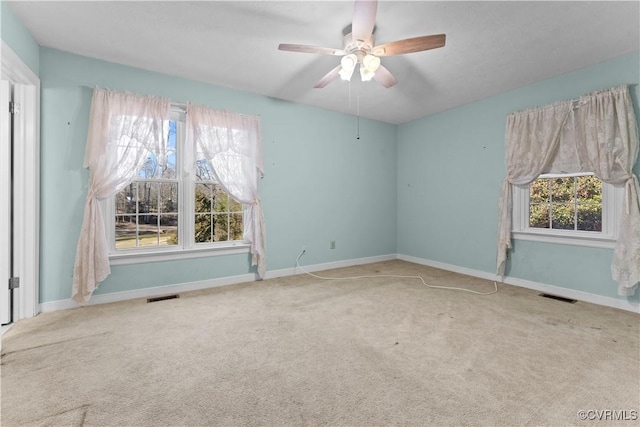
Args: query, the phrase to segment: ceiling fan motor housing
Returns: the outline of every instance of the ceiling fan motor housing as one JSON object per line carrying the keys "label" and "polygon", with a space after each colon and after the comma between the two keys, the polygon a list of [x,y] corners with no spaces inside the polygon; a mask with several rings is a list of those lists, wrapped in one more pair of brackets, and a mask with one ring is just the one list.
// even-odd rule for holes
{"label": "ceiling fan motor housing", "polygon": [[358,40],[354,40],[352,34],[350,33],[343,37],[343,41],[344,51],[348,54],[355,54],[358,59],[358,62],[361,62],[365,55],[370,53],[373,48],[375,43],[375,38],[373,34],[367,41]]}

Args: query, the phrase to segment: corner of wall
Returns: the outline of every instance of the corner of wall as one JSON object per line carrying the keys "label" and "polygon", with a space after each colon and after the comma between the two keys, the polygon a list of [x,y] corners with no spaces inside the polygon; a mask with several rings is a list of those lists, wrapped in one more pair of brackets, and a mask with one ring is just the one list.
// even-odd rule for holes
{"label": "corner of wall", "polygon": [[39,77],[40,72],[39,65],[40,47],[31,34],[16,15],[15,15],[6,1],[0,1],[0,39],[15,52],[26,65]]}

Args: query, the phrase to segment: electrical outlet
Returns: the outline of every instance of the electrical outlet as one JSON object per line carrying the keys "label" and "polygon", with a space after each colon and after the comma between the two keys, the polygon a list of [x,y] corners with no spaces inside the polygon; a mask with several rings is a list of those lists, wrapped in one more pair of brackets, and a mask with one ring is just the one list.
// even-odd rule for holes
{"label": "electrical outlet", "polygon": [[330,241],[330,249],[335,249],[336,247],[336,242],[334,241]]}

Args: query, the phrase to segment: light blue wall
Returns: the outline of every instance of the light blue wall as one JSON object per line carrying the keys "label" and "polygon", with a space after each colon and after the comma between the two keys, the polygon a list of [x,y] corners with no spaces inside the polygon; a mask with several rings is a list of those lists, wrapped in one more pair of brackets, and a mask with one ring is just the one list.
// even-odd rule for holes
{"label": "light blue wall", "polygon": [[[550,79],[402,125],[398,130],[398,253],[488,272],[495,273],[498,203],[501,184],[505,174],[504,153],[506,117],[511,112],[573,98],[592,91],[622,84],[633,84],[631,91],[637,116],[640,93],[640,55],[636,53]],[[553,244],[515,241],[508,272],[510,276],[616,298],[617,286],[610,278],[610,267],[613,251]],[[640,161],[634,168],[637,175],[640,171]]]}
{"label": "light blue wall", "polygon": [[[177,102],[190,102],[233,111],[261,116],[265,165],[265,176],[260,185],[267,231],[267,253],[268,271],[293,267],[302,246],[306,246],[305,265],[396,253],[396,206],[396,184],[397,168],[396,126],[368,120],[360,120],[360,140],[356,139],[355,117],[238,91],[78,56],[42,47],[40,56],[42,145],[41,150],[41,302],[69,299],[71,294],[71,278],[86,193],[88,173],[82,168],[92,90],[94,86],[138,93],[165,96]],[[250,273],[248,254],[112,267],[112,275],[97,289],[99,294]],[[329,250],[329,240],[336,240],[336,250]]]}
{"label": "light blue wall", "polygon": [[15,15],[8,5],[5,1],[0,1],[0,37],[22,60],[37,76],[39,73],[39,46],[35,41],[29,32]]}

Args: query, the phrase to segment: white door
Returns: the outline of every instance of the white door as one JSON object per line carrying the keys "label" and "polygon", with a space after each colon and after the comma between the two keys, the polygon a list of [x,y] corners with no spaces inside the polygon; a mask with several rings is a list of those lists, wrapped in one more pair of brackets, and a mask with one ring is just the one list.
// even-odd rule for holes
{"label": "white door", "polygon": [[2,80],[0,87],[0,323],[4,325],[11,321],[11,306],[10,301],[11,293],[8,285],[11,274],[12,253],[11,240],[12,227],[11,222],[12,205],[11,201],[12,181],[11,171],[12,163],[12,118],[9,109],[9,105],[12,99],[11,94],[11,87],[8,81]]}

